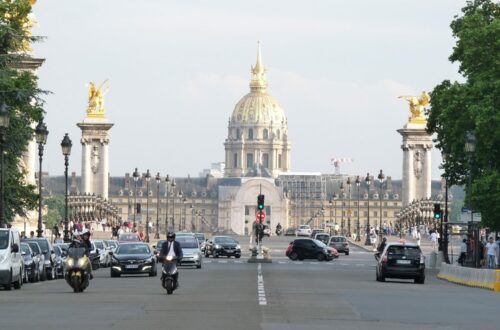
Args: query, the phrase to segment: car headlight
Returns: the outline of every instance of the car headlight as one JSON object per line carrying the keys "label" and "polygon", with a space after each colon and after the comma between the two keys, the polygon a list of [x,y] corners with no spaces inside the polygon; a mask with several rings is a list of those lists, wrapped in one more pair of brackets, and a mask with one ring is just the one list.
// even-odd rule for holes
{"label": "car headlight", "polygon": [[198,254],[194,254],[193,257],[193,259],[199,259],[199,255]]}
{"label": "car headlight", "polygon": [[216,249],[220,249],[222,247],[220,245],[216,244],[215,247]]}
{"label": "car headlight", "polygon": [[238,245],[236,245],[236,249],[241,249],[241,247],[238,243]]}

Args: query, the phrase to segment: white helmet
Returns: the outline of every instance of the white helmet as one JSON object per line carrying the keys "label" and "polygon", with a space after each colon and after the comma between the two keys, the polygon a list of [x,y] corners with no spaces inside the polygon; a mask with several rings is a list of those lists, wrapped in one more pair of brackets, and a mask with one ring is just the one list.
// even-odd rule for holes
{"label": "white helmet", "polygon": [[83,228],[81,232],[80,233],[81,237],[82,236],[86,234],[89,234],[90,236],[90,233],[88,229],[87,228]]}
{"label": "white helmet", "polygon": [[74,230],[73,232],[73,236],[78,237],[76,236],[80,236],[80,232],[78,230]]}

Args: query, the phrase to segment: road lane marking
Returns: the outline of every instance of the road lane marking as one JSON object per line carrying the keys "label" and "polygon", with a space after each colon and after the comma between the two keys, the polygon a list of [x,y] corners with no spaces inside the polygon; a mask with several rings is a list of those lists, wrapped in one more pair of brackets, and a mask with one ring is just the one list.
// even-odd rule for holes
{"label": "road lane marking", "polygon": [[261,265],[259,262],[258,267],[257,281],[258,293],[259,305],[267,305],[267,300],[265,295],[264,282],[262,274]]}

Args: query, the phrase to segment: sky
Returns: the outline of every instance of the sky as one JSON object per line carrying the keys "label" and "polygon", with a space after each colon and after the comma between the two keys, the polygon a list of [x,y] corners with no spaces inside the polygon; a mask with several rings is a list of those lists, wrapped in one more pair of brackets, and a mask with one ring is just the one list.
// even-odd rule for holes
{"label": "sky", "polygon": [[[47,59],[38,72],[40,87],[51,92],[45,99],[46,121],[49,132],[44,159],[44,170],[51,175],[63,175],[65,166],[60,144],[65,132],[74,141],[69,170],[81,174],[81,131],[75,124],[84,120],[87,103],[87,82],[109,80],[110,88],[104,99],[107,117],[114,125],[110,132],[110,176],[121,176],[137,167],[140,171],[180,177],[196,176],[213,162],[223,162],[228,120],[237,102],[249,92],[250,66],[255,63],[257,42],[261,42],[263,62],[267,70],[268,92],[280,102],[288,119],[289,138],[292,144],[291,171],[335,173],[330,159],[349,156],[354,162],[342,166],[341,172],[356,175],[376,174],[381,169],[395,180],[402,177],[402,138],[397,132],[406,122],[409,115],[408,104],[397,96],[430,91],[444,79],[459,80],[457,66],[448,60],[455,42],[448,25],[466,3],[458,0],[415,0],[353,1],[313,0],[309,1],[277,0],[234,1],[98,0],[45,1],[39,0],[33,8],[38,24],[32,33],[46,38],[33,46],[35,56]],[[438,150],[434,150],[432,178],[439,178],[441,157]]]}

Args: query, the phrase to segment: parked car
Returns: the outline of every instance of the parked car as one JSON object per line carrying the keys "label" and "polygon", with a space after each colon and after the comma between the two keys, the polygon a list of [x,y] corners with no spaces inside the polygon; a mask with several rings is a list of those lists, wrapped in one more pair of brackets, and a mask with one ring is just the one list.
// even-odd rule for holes
{"label": "parked car", "polygon": [[144,243],[127,243],[125,244],[120,244],[117,248],[115,252],[111,252],[112,258],[110,273],[111,277],[118,277],[125,274],[147,274],[150,276],[157,276],[157,264],[156,259],[148,244]]}
{"label": "parked car", "polygon": [[330,236],[326,233],[317,233],[314,238],[320,241],[326,245],[330,244],[329,243]]}
{"label": "parked car", "polygon": [[43,281],[47,280],[47,275],[45,263],[45,257],[39,244],[35,241],[33,241],[21,240],[21,243],[24,243],[29,245],[32,251],[33,258],[38,259],[38,263],[39,281]]}
{"label": "parked car", "polygon": [[19,233],[16,229],[8,228],[0,228],[0,285],[3,285],[6,290],[11,290],[12,286],[16,289],[20,289],[23,283],[24,266],[20,246],[20,238]]}
{"label": "parked car", "polygon": [[198,240],[200,247],[201,252],[205,252],[204,251],[206,240],[205,234],[201,233],[195,233],[195,236]]}
{"label": "parked car", "polygon": [[324,233],[325,231],[323,229],[319,228],[314,228],[316,229],[312,229],[310,236],[312,238],[314,238],[317,233]]}
{"label": "parked car", "polygon": [[209,257],[210,255],[215,258],[217,258],[220,256],[227,256],[229,259],[232,255],[236,258],[241,258],[241,248],[238,242],[232,238],[228,236],[214,236],[213,238],[207,241],[205,248],[205,257]]}
{"label": "parked car", "polygon": [[118,242],[115,240],[105,240],[105,241],[109,248],[109,250],[114,252],[116,249],[118,245]]}
{"label": "parked car", "polygon": [[193,237],[182,236],[175,239],[179,242],[183,252],[183,257],[181,261],[181,266],[190,265],[194,266],[199,269],[202,267],[202,255],[201,251],[199,247],[199,243],[197,239]]}
{"label": "parked car", "polygon": [[297,239],[291,242],[285,253],[287,257],[288,257],[292,260],[316,259],[319,261],[331,261],[334,257],[334,250],[318,240],[306,238],[300,238],[302,239]]}
{"label": "parked car", "polygon": [[376,272],[376,280],[382,282],[387,278],[414,279],[414,283],[424,284],[425,280],[425,258],[419,246],[415,244],[391,243],[390,242],[380,254],[376,252],[375,257],[377,261]]}
{"label": "parked car", "polygon": [[27,243],[21,243],[21,253],[23,257],[24,261],[24,267],[23,282],[27,283],[28,282],[38,282],[40,277],[39,268],[39,258],[34,257],[33,252],[30,247]]}
{"label": "parked car", "polygon": [[124,243],[137,242],[141,242],[141,240],[139,234],[135,233],[126,233],[119,235],[118,242],[119,244]]}
{"label": "parked car", "polygon": [[311,229],[309,225],[300,225],[297,230],[296,235],[297,236],[305,236],[309,237],[311,234]]}
{"label": "parked car", "polygon": [[108,267],[110,265],[111,261],[111,255],[109,254],[110,250],[104,240],[93,240],[93,241],[95,248],[99,251],[94,251],[99,253],[100,259],[100,266],[104,267]]}
{"label": "parked car", "polygon": [[264,225],[264,229],[263,232],[264,236],[270,237],[271,235],[271,229],[268,225]]}
{"label": "parked car", "polygon": [[31,238],[22,240],[28,242],[37,242],[42,250],[44,257],[45,268],[48,280],[52,280],[56,278],[55,273],[55,268],[56,258],[55,253],[49,239],[45,237],[39,238]]}
{"label": "parked car", "polygon": [[62,248],[60,244],[55,244],[53,247],[56,256],[55,271],[56,278],[64,278],[64,268],[66,257],[66,252]]}
{"label": "parked car", "polygon": [[294,227],[291,227],[287,228],[285,232],[285,236],[295,236],[296,234],[296,229]]}
{"label": "parked car", "polygon": [[339,253],[345,253],[345,255],[349,255],[350,248],[349,247],[349,243],[346,237],[344,236],[331,236],[329,242],[328,241],[328,246],[335,248]]}

